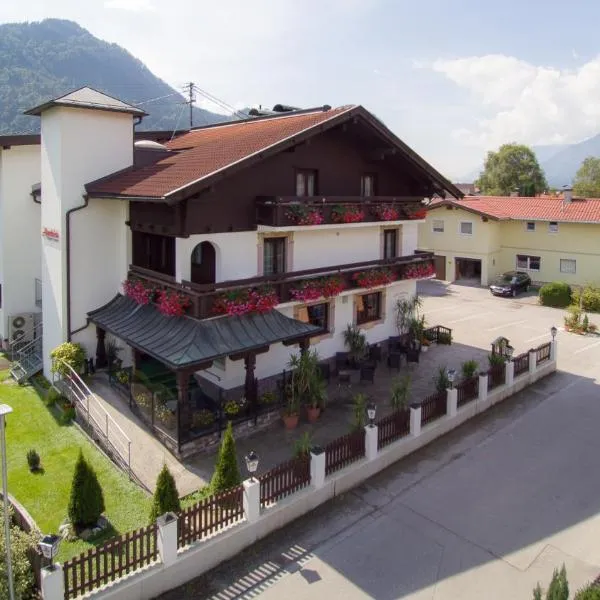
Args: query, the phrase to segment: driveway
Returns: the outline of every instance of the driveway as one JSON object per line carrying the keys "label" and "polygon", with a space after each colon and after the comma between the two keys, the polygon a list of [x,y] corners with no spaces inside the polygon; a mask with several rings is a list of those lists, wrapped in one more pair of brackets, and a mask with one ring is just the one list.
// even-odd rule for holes
{"label": "driveway", "polygon": [[[188,584],[163,596],[163,600],[212,598],[219,599],[250,598],[302,600],[309,598],[479,600],[530,599],[536,582],[546,586],[554,568],[565,562],[572,591],[596,577],[600,571],[600,483],[598,474],[600,403],[596,379],[600,362],[600,340],[558,332],[559,371],[403,461],[259,543],[226,564]],[[457,342],[485,348],[499,334],[510,338],[518,353],[549,339],[549,327],[561,324],[563,312],[509,299],[492,298],[486,290],[447,286],[442,294],[428,295],[424,301],[428,323],[452,326]]]}

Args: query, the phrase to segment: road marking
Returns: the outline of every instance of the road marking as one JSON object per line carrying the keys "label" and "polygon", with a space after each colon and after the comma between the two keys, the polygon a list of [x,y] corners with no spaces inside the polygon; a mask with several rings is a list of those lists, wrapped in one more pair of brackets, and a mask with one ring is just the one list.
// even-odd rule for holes
{"label": "road marking", "polygon": [[[552,334],[549,332],[546,333],[535,337],[533,337],[523,341],[526,343],[537,340],[542,339]],[[562,328],[558,328],[558,331],[564,331],[564,328],[560,327]]]}
{"label": "road marking", "polygon": [[448,306],[443,308],[439,308],[431,310],[427,310],[427,315],[438,312],[446,311],[451,310],[455,310],[459,309],[459,308],[458,304],[457,306]]}
{"label": "road marking", "polygon": [[448,321],[448,324],[453,324],[473,319],[484,317],[492,314],[494,313],[487,312],[486,313],[476,314],[450,321]]}
{"label": "road marking", "polygon": [[528,320],[521,320],[514,322],[508,323],[491,328],[487,328],[486,331],[494,331],[502,329],[508,327],[521,324],[528,322]]}
{"label": "road marking", "polygon": [[587,350],[595,347],[600,346],[600,342],[596,342],[585,346],[573,352],[575,353],[572,354],[578,354],[587,351]]}

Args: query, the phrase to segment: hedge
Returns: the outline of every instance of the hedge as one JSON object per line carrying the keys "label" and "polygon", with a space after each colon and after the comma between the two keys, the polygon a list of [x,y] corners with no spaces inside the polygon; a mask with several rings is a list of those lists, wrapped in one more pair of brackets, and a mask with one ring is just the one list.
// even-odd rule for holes
{"label": "hedge", "polygon": [[574,290],[572,294],[572,303],[576,305],[580,305],[583,311],[600,313],[600,286],[592,285],[591,284],[584,287],[582,292],[578,289]]}
{"label": "hedge", "polygon": [[571,288],[566,282],[552,282],[541,287],[539,293],[539,298],[540,304],[546,306],[563,308],[567,306],[571,303]]}

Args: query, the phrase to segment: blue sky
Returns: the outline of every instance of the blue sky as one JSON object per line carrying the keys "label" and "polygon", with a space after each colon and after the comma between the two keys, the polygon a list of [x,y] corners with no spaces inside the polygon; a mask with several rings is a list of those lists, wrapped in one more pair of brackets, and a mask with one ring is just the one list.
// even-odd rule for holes
{"label": "blue sky", "polygon": [[34,20],[50,17],[73,19],[99,37],[124,46],[163,79],[177,87],[190,80],[236,107],[282,102],[304,107],[328,103],[334,105],[360,103],[372,111],[406,142],[455,181],[480,164],[486,152],[509,140],[535,144],[576,142],[600,132],[600,54],[597,25],[600,20],[600,3],[593,0],[506,0],[497,3],[486,0],[262,0],[85,0],[33,0],[0,3],[0,22]]}

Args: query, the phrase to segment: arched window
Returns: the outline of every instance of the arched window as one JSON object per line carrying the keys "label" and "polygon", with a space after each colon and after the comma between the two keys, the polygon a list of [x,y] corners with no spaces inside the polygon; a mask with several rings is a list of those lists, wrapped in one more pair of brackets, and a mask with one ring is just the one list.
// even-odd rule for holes
{"label": "arched window", "polygon": [[216,256],[215,247],[209,242],[202,242],[193,249],[191,256],[191,280],[193,283],[206,284],[215,283],[216,279]]}

